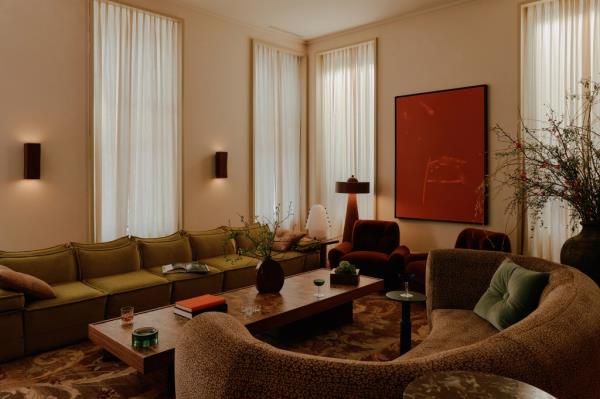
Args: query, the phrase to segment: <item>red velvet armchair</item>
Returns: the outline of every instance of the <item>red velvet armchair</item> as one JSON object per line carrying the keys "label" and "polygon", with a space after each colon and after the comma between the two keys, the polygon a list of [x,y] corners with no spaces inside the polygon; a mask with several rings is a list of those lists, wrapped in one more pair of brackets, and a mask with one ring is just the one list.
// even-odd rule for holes
{"label": "red velvet armchair", "polygon": [[[511,244],[510,239],[506,234],[502,233],[472,228],[468,228],[461,231],[458,236],[454,248],[493,251],[497,251],[511,253]],[[403,256],[403,267],[406,274],[410,275],[414,275],[414,279],[410,286],[414,289],[421,292],[425,292],[425,277],[426,271],[427,253],[410,253],[410,251],[406,246],[402,246],[397,252]]]}
{"label": "red velvet armchair", "polygon": [[399,245],[399,238],[400,234],[398,225],[394,222],[370,220],[359,220],[354,223],[351,242],[345,241],[329,251],[328,256],[331,269],[337,267],[342,260],[346,260],[360,268],[360,273],[366,275],[385,279],[386,289],[394,288],[398,283],[398,273],[403,272],[404,256]]}

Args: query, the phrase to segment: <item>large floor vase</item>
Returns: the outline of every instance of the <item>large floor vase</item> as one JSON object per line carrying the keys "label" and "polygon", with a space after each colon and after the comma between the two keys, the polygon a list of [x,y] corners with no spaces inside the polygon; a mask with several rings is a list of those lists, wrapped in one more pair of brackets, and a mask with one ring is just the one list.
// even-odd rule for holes
{"label": "large floor vase", "polygon": [[577,268],[589,276],[600,286],[600,223],[592,223],[588,224],[582,224],[582,229],[579,234],[569,239],[563,244],[560,257],[561,263]]}
{"label": "large floor vase", "polygon": [[268,257],[259,262],[256,269],[256,284],[257,290],[261,293],[278,293],[281,289],[284,283],[284,272],[279,262],[275,261],[270,257]]}

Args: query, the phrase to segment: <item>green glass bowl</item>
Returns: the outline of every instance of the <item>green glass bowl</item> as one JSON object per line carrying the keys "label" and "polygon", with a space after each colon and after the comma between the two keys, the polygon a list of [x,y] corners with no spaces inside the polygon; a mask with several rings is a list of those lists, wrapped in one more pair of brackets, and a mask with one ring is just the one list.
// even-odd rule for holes
{"label": "green glass bowl", "polygon": [[142,327],[137,329],[132,332],[132,344],[133,348],[149,348],[158,344],[158,329],[151,327]]}

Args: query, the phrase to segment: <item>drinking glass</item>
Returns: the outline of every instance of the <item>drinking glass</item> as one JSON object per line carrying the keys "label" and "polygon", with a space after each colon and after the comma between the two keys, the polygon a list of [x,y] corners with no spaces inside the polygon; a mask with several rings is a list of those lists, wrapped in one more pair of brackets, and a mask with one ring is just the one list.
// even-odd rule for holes
{"label": "drinking glass", "polygon": [[125,306],[120,309],[121,317],[121,325],[124,326],[130,326],[133,324],[134,314],[134,307],[132,306]]}
{"label": "drinking glass", "polygon": [[400,294],[402,297],[409,298],[413,297],[413,295],[409,290],[409,283],[410,282],[406,281],[404,283],[404,292],[401,294]]}
{"label": "drinking glass", "polygon": [[313,282],[316,287],[316,292],[314,295],[315,297],[320,298],[324,297],[324,294],[322,294],[321,289],[321,285],[322,287],[325,283],[325,280],[321,279],[315,279]]}

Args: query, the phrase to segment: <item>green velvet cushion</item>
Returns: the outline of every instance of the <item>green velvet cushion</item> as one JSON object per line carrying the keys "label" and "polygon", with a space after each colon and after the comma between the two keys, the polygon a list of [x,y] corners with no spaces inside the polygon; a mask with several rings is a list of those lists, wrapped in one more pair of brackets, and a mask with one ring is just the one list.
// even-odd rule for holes
{"label": "green velvet cushion", "polygon": [[137,238],[142,259],[142,264],[144,268],[148,268],[170,264],[178,262],[192,262],[192,250],[187,236],[178,233],[172,236],[149,239]]}
{"label": "green velvet cushion", "polygon": [[103,292],[110,294],[115,294],[132,291],[155,286],[169,284],[169,281],[159,276],[144,270],[139,271],[119,274],[96,278],[86,279],[85,283]]}
{"label": "green velvet cushion", "polygon": [[71,246],[75,248],[90,249],[104,249],[111,248],[120,247],[134,240],[128,236],[124,236],[114,240],[105,242],[95,243],[85,243],[71,242]]}
{"label": "green velvet cushion", "polygon": [[230,234],[227,230],[220,228],[211,230],[192,232],[188,232],[193,253],[193,257],[195,260],[205,258],[220,256],[235,253],[235,248],[232,240],[229,238]]}
{"label": "green velvet cushion", "polygon": [[489,287],[475,306],[474,311],[477,315],[488,321],[498,329],[502,330],[516,323],[524,318],[537,308],[543,290],[547,284],[549,277],[548,273],[531,271],[516,264],[507,258],[502,263],[494,274]]}
{"label": "green velvet cushion", "polygon": [[49,284],[54,284],[72,281],[76,281],[78,277],[77,266],[74,254],[73,249],[63,245],[42,250],[18,252],[7,252],[0,254],[0,264],[8,267],[15,271],[33,276],[40,279]]}
{"label": "green velvet cushion", "polygon": [[113,248],[76,248],[80,268],[81,278],[88,279],[136,271],[140,270],[141,264],[137,243],[132,241],[122,246]]}

